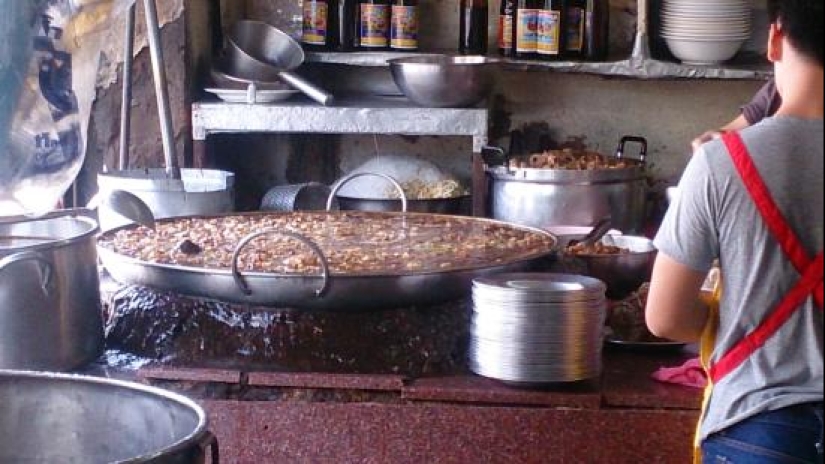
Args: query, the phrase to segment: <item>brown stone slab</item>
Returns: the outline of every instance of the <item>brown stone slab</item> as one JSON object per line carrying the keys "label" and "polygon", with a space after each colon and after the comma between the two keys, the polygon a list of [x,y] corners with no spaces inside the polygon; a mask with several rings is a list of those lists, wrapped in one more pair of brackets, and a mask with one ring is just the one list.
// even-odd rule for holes
{"label": "brown stone slab", "polygon": [[216,369],[204,368],[189,368],[169,366],[159,366],[157,367],[143,367],[138,370],[137,375],[139,379],[148,380],[161,380],[220,383],[233,384],[240,384],[242,372],[235,370]]}
{"label": "brown stone slab", "polygon": [[530,389],[512,386],[495,380],[472,375],[464,376],[421,378],[412,382],[403,389],[402,398],[406,400],[506,405],[527,405],[592,409],[600,408],[601,400],[597,381],[580,382],[567,385],[556,385],[539,389]]}
{"label": "brown stone slab", "polygon": [[388,391],[400,391],[404,385],[404,377],[395,375],[369,374],[336,374],[314,373],[290,373],[268,372],[249,372],[248,377],[248,385],[254,387],[278,387],[301,388],[334,389],[361,390]]}
{"label": "brown stone slab", "polygon": [[695,354],[688,352],[661,353],[627,352],[623,351],[607,351],[605,355],[602,386],[603,403],[605,407],[649,408],[654,409],[684,409],[693,410],[701,408],[702,390],[695,388],[660,382],[652,378],[653,372],[662,367],[676,367],[689,359]]}
{"label": "brown stone slab", "polygon": [[698,411],[603,410],[524,407],[487,407],[475,405],[451,405],[442,403],[414,404],[258,402],[208,401],[202,404],[209,414],[210,428],[219,438],[222,461],[236,463],[391,463],[395,464],[454,463],[686,463],[691,461],[693,432]]}

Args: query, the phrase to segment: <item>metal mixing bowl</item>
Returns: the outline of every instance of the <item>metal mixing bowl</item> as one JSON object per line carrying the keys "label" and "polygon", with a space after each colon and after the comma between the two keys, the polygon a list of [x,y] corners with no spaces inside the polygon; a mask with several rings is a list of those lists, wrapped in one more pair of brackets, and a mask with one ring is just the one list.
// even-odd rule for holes
{"label": "metal mixing bowl", "polygon": [[405,96],[418,105],[430,107],[468,107],[477,104],[491,93],[494,80],[494,71],[499,61],[481,56],[463,56],[430,55],[394,59],[388,60],[393,78]]}
{"label": "metal mixing bowl", "polygon": [[610,244],[631,250],[627,254],[573,255],[562,252],[562,260],[565,268],[570,271],[602,280],[607,286],[607,297],[613,299],[620,299],[628,295],[650,279],[657,251],[651,239],[642,236],[622,235],[609,235],[601,239],[603,243]]}

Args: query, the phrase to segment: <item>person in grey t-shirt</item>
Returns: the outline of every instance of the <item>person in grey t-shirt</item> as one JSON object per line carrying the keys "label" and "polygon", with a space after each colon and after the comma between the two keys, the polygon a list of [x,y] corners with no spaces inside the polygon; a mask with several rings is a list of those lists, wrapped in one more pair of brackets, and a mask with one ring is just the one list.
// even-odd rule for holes
{"label": "person in grey t-shirt", "polygon": [[[646,309],[646,324],[656,336],[687,342],[702,341],[703,362],[712,384],[708,404],[703,411],[698,436],[705,462],[822,462],[823,436],[823,258],[823,111],[825,96],[823,74],[823,2],[819,0],[768,0],[771,22],[767,54],[774,65],[777,89],[783,101],[775,115],[738,132],[728,133],[701,146],[691,159],[680,182],[680,194],[672,204],[654,241],[659,250],[650,285]],[[694,304],[707,273],[716,259],[720,262],[722,290],[717,313],[707,306]]]}

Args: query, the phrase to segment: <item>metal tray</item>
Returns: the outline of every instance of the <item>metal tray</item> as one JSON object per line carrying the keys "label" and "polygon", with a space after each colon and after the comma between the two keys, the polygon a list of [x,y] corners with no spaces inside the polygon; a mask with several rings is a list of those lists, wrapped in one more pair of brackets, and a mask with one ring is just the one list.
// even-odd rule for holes
{"label": "metal tray", "polygon": [[[240,272],[236,269],[211,269],[146,262],[120,254],[103,246],[98,246],[98,254],[103,264],[114,279],[121,283],[139,285],[230,302],[286,308],[343,312],[357,312],[415,306],[423,306],[470,297],[473,278],[504,272],[530,271],[535,261],[552,253],[552,246],[498,262],[439,272],[402,273],[390,275],[352,274],[331,274],[324,263],[322,275],[277,274],[260,272]],[[542,235],[550,239],[548,243],[555,244],[555,236],[545,231],[481,218],[459,217],[465,221],[494,224]],[[359,212],[364,218],[372,215],[385,216],[428,217],[445,216],[420,213],[383,213]],[[108,232],[100,238],[106,237],[120,230],[137,226],[125,226]],[[250,236],[237,245],[239,250],[254,237]],[[279,233],[301,240],[301,236],[287,232]],[[335,211],[319,214],[340,214]],[[297,213],[279,213],[288,215]]]}

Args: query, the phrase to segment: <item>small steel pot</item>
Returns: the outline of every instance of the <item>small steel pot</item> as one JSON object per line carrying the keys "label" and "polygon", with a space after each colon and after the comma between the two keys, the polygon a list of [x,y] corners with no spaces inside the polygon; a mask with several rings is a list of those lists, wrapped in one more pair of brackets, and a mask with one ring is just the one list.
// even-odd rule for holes
{"label": "small steel pot", "polygon": [[70,370],[95,360],[103,351],[104,339],[97,261],[95,235],[98,230],[97,223],[89,217],[67,215],[40,219],[21,219],[14,222],[0,223],[0,369],[14,369],[59,371]]}

